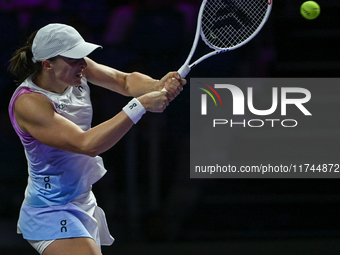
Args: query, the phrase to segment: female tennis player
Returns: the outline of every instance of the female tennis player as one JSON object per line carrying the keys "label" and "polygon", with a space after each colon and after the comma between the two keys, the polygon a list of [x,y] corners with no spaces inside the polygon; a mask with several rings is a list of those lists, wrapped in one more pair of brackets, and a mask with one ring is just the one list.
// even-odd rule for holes
{"label": "female tennis player", "polygon": [[[9,70],[18,77],[19,86],[12,96],[9,107],[9,113],[12,124],[24,147],[28,165],[28,183],[18,222],[18,231],[39,253],[44,255],[65,254],[101,255],[101,245],[111,245],[114,241],[109,232],[103,210],[97,206],[96,199],[90,188],[106,173],[102,159],[98,155],[114,146],[142,116],[146,111],[155,112],[163,112],[166,107],[181,91],[186,81],[180,78],[177,72],[170,72],[159,81],[140,73],[125,73],[97,63],[86,56],[101,46],[86,42],[74,28],[63,24],[49,24],[31,35],[26,46],[16,51],[10,63]],[[89,87],[87,81],[110,90],[133,98],[117,115],[91,129],[92,110]],[[164,86],[168,92],[160,92]]]}

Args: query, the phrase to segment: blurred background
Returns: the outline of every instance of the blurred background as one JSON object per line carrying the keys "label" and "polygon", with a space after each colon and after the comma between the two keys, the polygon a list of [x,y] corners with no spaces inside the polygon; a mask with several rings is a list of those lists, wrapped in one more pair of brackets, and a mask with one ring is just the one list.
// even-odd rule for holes
{"label": "blurred background", "polygon": [[[118,144],[102,155],[108,172],[93,188],[99,204],[105,211],[111,233],[117,241],[111,246],[103,248],[103,254],[306,254],[340,254],[340,222],[337,206],[340,202],[339,179],[223,179],[201,180],[189,178],[189,102],[190,82],[183,92],[162,114],[146,114]],[[32,32],[51,22],[65,23],[74,26],[87,41],[103,45],[105,49],[95,51],[90,57],[96,61],[126,72],[139,71],[159,79],[169,71],[177,70],[183,63],[191,47],[195,32],[197,15],[201,0],[141,0],[137,1],[83,0],[0,0],[0,202],[0,254],[37,254],[16,232],[16,224],[27,180],[27,168],[23,148],[9,121],[7,109],[10,98],[15,89],[13,78],[7,71],[8,62],[13,52],[23,45]],[[248,44],[234,51],[212,57],[194,68],[187,78],[200,77],[339,77],[340,61],[339,45],[340,41],[340,2],[336,0],[319,0],[321,14],[316,20],[305,20],[300,14],[301,0],[274,0],[271,16],[259,35]],[[324,92],[322,85],[313,89],[312,112],[318,112],[324,116],[324,121],[291,135],[280,137],[263,133],[255,136],[246,129],[234,132],[230,144],[233,148],[229,156],[231,160],[245,162],[261,162],[264,157],[274,161],[299,159],[307,163],[317,157],[325,161],[320,163],[339,163],[340,124],[338,118],[340,95],[340,86]],[[94,111],[93,126],[110,118],[120,111],[129,99],[91,85]],[[197,56],[207,51],[206,46],[201,44],[197,50]],[[260,153],[263,147],[272,153],[264,155]],[[259,92],[268,98],[266,89]],[[251,145],[245,150],[243,142]],[[293,142],[302,146],[289,146]],[[321,109],[335,109],[327,112]]]}

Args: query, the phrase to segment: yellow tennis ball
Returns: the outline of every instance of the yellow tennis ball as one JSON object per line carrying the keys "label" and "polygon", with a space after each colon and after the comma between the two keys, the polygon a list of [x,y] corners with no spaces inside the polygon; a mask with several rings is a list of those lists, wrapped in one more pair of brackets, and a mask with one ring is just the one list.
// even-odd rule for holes
{"label": "yellow tennis ball", "polygon": [[312,1],[305,1],[301,6],[300,10],[301,14],[304,18],[309,19],[309,20],[314,19],[318,17],[320,13],[320,7],[316,2]]}

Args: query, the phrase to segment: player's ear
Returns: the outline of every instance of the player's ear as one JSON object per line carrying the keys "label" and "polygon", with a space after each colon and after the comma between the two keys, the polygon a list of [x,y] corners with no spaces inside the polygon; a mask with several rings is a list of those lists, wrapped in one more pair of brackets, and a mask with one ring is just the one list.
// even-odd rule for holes
{"label": "player's ear", "polygon": [[43,60],[42,63],[42,65],[43,69],[50,70],[52,69],[51,61],[47,60]]}

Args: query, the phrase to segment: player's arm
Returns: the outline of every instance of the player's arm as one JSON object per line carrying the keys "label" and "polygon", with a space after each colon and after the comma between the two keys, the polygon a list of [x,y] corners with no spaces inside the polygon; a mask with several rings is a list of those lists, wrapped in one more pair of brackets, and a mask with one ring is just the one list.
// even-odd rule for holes
{"label": "player's arm", "polygon": [[104,65],[96,63],[96,62],[86,57],[87,67],[84,71],[84,75],[87,79],[91,83],[119,93],[126,96],[138,97],[139,96],[148,93],[152,91],[161,91],[165,87],[169,91],[168,98],[171,100],[175,98],[183,89],[183,87],[186,83],[186,80],[180,79],[177,72],[170,72],[166,75],[160,80],[156,80],[144,74],[136,72],[130,73],[126,73]]}
{"label": "player's arm", "polygon": [[[107,150],[116,144],[128,131],[134,124],[124,111],[119,112],[116,116],[94,127],[87,131],[84,131],[75,124],[62,116],[56,113],[52,104],[45,96],[37,93],[22,94],[15,102],[15,116],[18,124],[22,131],[31,134],[34,138],[42,143],[51,147],[76,153],[85,154],[91,156],[95,156]],[[168,104],[168,100],[163,92],[153,92],[138,98],[147,111],[158,112],[162,112]]]}

